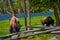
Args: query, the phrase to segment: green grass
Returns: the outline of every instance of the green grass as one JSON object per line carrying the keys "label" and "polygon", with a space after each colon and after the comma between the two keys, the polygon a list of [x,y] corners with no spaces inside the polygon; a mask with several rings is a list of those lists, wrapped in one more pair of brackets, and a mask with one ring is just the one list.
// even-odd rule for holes
{"label": "green grass", "polygon": [[[36,17],[32,17],[31,20],[31,25],[41,24],[40,20],[44,17],[46,16],[38,16]],[[3,28],[9,28],[9,20],[3,20],[5,21],[0,21],[0,27]],[[20,23],[23,27],[24,25],[24,18],[19,18]],[[55,19],[53,15],[52,17],[54,19]]]}
{"label": "green grass", "polygon": [[[0,36],[4,35],[9,34],[9,28],[10,28],[9,24],[9,20],[3,20],[5,21],[0,21]],[[32,17],[31,20],[31,25],[41,25],[41,24],[40,20],[44,17],[46,16],[35,16],[37,17]],[[44,34],[40,35],[36,35],[33,37],[41,37],[42,40],[43,40],[47,37],[46,36],[48,37],[49,36],[55,36],[52,34]],[[23,28],[24,26],[24,18],[19,18],[20,23],[22,26]],[[56,19],[54,18],[56,17],[52,16],[53,19]],[[20,30],[22,30],[26,29],[24,28],[22,29]],[[8,30],[5,29],[6,27],[7,29]],[[3,30],[3,28],[4,28],[4,29]]]}

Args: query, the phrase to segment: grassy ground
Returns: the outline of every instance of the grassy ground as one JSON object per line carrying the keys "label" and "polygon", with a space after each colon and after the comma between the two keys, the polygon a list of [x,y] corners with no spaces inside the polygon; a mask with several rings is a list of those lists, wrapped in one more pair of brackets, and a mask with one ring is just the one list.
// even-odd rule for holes
{"label": "grassy ground", "polygon": [[[9,28],[10,26],[9,26],[9,20],[0,21],[0,36],[4,35],[9,34]],[[46,16],[37,16],[37,17],[33,17],[31,18],[31,25],[38,25],[39,24],[40,26],[41,22],[40,22],[41,19]],[[42,35],[35,35],[33,39],[35,40],[35,38],[38,38],[36,40],[38,40],[38,39],[40,40],[41,39],[41,40],[45,40],[46,39],[47,40],[47,38],[48,36],[54,36],[53,34],[42,34]],[[22,25],[22,28],[24,26],[24,18],[19,18],[20,24]],[[52,18],[55,19],[53,15]],[[21,30],[24,30],[25,28],[21,29]],[[7,28],[5,29],[5,28]],[[6,30],[6,29],[8,29]],[[47,36],[47,37],[46,37]]]}

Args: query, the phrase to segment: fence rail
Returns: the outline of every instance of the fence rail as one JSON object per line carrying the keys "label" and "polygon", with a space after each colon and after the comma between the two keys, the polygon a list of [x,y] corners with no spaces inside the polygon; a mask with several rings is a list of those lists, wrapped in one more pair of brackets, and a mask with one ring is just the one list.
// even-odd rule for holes
{"label": "fence rail", "polygon": [[[6,39],[9,38],[11,39],[9,40],[14,39],[18,39],[30,36],[38,35],[39,34],[43,34],[47,33],[56,34],[56,32],[59,33],[60,33],[60,28],[60,27],[44,27],[44,29],[43,31],[40,30],[43,29],[43,28],[38,29],[34,30],[30,30],[22,32],[24,33],[22,34],[24,35],[20,35],[22,33],[19,33],[21,32],[9,34],[4,36],[0,36],[0,40]],[[10,38],[14,36],[17,35],[15,38]],[[18,36],[19,35],[17,34],[19,34],[20,36]],[[58,32],[58,31],[59,31],[59,32]]]}

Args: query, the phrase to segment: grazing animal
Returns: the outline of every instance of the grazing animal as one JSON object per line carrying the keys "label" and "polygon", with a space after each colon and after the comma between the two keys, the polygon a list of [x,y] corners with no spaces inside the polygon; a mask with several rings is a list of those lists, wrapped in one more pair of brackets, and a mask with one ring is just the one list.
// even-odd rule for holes
{"label": "grazing animal", "polygon": [[54,25],[54,19],[53,19],[49,16],[44,18],[41,20],[42,25],[44,26],[46,23],[46,26]]}
{"label": "grazing animal", "polygon": [[19,31],[21,26],[18,20],[19,19],[14,16],[13,15],[11,19],[9,19],[10,23],[10,33],[20,32]]}

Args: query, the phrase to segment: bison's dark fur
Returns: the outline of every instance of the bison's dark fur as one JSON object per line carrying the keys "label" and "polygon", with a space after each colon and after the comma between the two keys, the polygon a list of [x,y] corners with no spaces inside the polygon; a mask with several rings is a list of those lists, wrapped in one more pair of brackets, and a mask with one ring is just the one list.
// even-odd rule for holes
{"label": "bison's dark fur", "polygon": [[49,17],[44,18],[46,19],[43,18],[43,20],[41,20],[42,25],[46,24],[46,26],[54,25],[54,19],[52,19],[52,18],[48,16]]}

